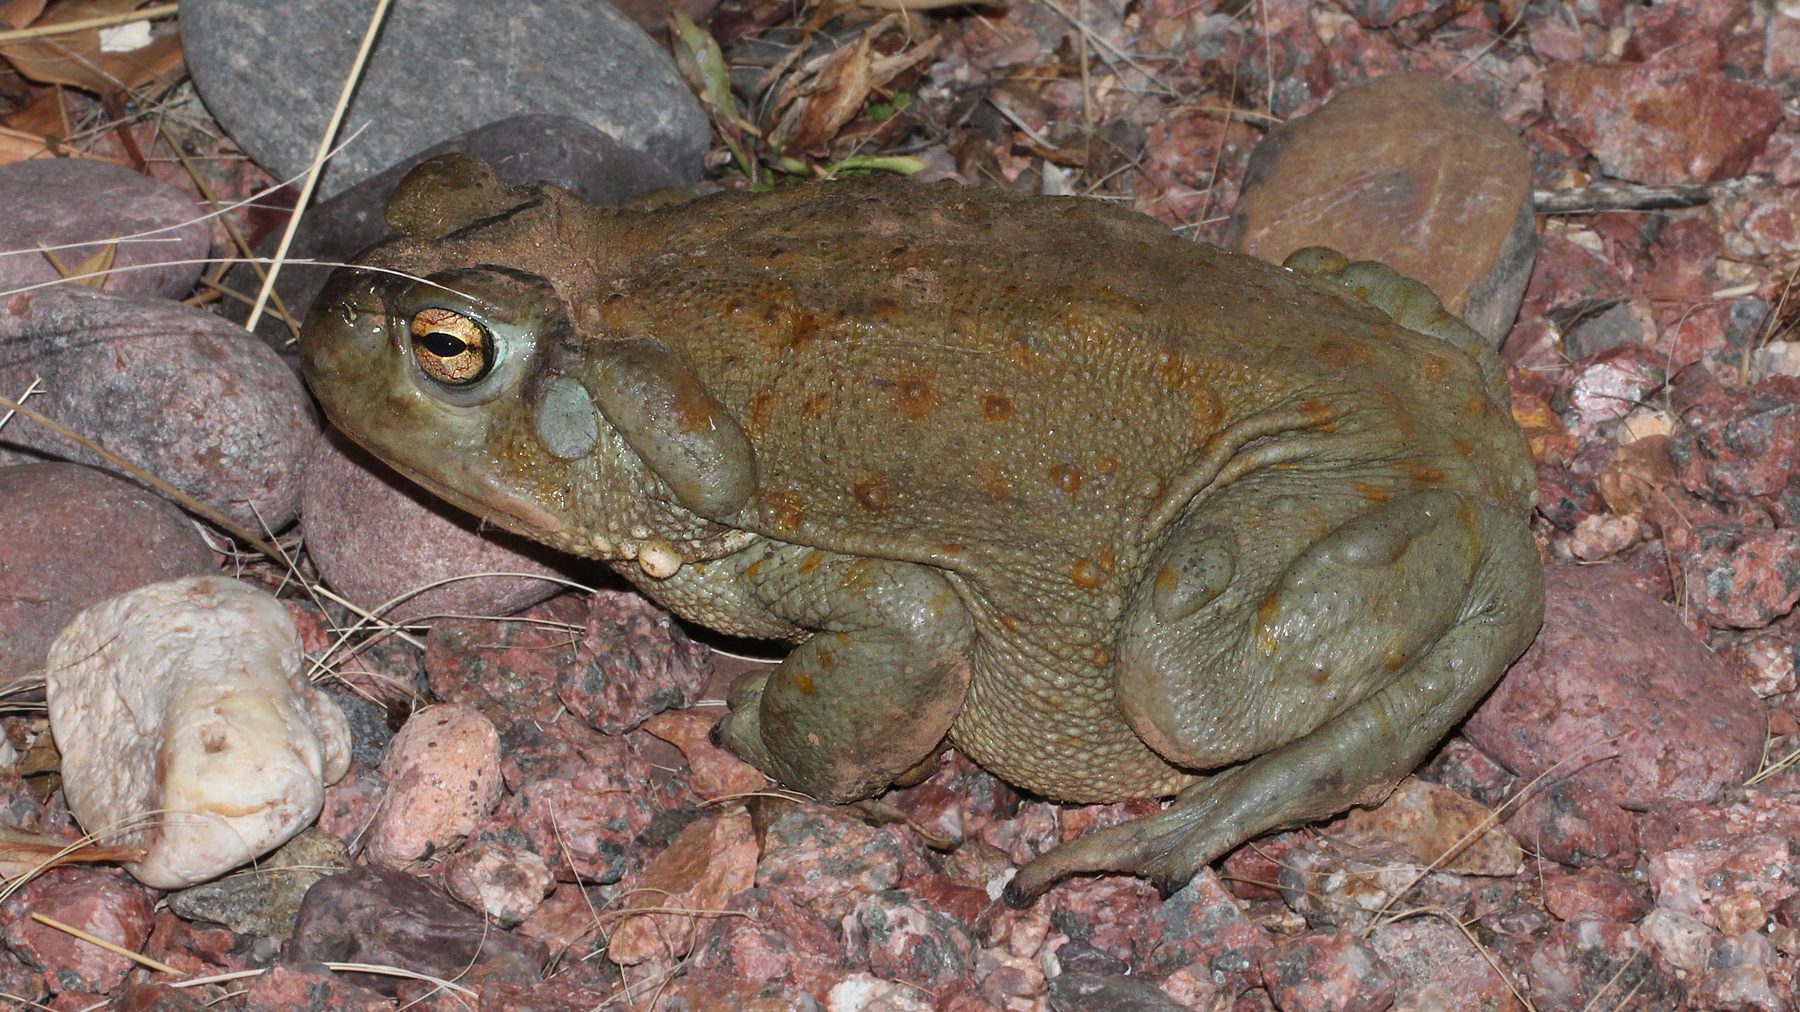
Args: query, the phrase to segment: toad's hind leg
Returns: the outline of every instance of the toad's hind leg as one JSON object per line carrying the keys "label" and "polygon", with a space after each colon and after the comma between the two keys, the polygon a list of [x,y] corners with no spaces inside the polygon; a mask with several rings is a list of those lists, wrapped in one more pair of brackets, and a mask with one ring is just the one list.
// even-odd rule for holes
{"label": "toad's hind leg", "polygon": [[[1462,598],[1446,629],[1368,694],[1298,737],[1186,790],[1164,812],[1100,831],[1055,849],[1028,864],[1007,888],[1009,902],[1028,903],[1064,875],[1085,872],[1120,872],[1147,876],[1166,891],[1178,887],[1205,865],[1245,841],[1270,830],[1329,816],[1351,805],[1380,800],[1475,705],[1533,637],[1543,609],[1541,568],[1527,525],[1495,508],[1447,493],[1410,496],[1349,524],[1295,561],[1281,578],[1283,586],[1315,581],[1334,565],[1362,571],[1339,573],[1352,586],[1366,591],[1380,584],[1367,578],[1374,567],[1417,580],[1435,560],[1452,586],[1433,588]],[[1243,665],[1259,648],[1258,629],[1252,628],[1234,664]],[[1347,609],[1367,608],[1359,593],[1347,593],[1336,600]],[[1327,652],[1342,642],[1327,629],[1314,645]],[[1331,594],[1307,598],[1310,608],[1329,607]],[[1451,544],[1462,546],[1461,559],[1445,557]],[[1461,535],[1446,538],[1446,524]]]}
{"label": "toad's hind leg", "polygon": [[940,744],[961,706],[969,681],[968,652],[974,626],[965,608],[941,573],[909,563],[855,558],[788,546],[768,552],[744,566],[742,578],[773,615],[813,633],[768,675],[755,674],[733,687],[732,710],[716,731],[721,743],[786,786],[825,801],[844,802],[871,796],[914,768]]}

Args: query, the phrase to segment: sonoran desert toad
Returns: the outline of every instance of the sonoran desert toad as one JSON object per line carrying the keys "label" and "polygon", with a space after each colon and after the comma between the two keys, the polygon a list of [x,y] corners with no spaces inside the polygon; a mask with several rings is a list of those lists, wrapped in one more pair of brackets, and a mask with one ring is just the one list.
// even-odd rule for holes
{"label": "sonoran desert toad", "polygon": [[883,179],[801,185],[764,194],[722,194],[652,211],[601,209],[551,186],[507,189],[481,164],[452,157],[415,170],[389,204],[397,234],[334,276],[303,328],[303,370],[333,422],[396,468],[474,514],[568,552],[602,559],[676,614],[724,633],[792,642],[780,666],[737,683],[721,741],[784,785],[832,802],[864,798],[914,774],[947,742],[1015,786],[1069,803],[1177,795],[1165,811],[1077,839],[1028,865],[1010,887],[1021,902],[1070,872],[1130,871],[1172,888],[1246,838],[1381,798],[1481,697],[1534,635],[1542,610],[1541,570],[1528,525],[1536,481],[1495,354],[1418,283],[1315,247],[1281,268],[1182,239],[1151,219],[1095,201]]}

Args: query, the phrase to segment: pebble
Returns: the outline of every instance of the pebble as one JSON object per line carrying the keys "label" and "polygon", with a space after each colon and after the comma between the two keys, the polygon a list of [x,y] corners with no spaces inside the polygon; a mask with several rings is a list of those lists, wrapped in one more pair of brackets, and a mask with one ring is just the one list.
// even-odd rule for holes
{"label": "pebble", "polygon": [[[499,971],[517,983],[534,983],[549,954],[541,943],[490,924],[431,883],[394,869],[369,866],[324,878],[308,892],[284,957],[291,963],[341,961],[394,966],[447,979],[458,978],[467,973]],[[355,973],[345,978],[388,995],[398,992],[399,980],[391,976]]]}
{"label": "pebble", "polygon": [[[752,885],[759,853],[749,814],[739,811],[706,816],[688,825],[638,873],[625,880],[621,908],[647,907],[710,912],[722,909],[731,898]],[[682,959],[694,948],[699,920],[694,914],[659,913],[626,918],[610,929],[607,958],[626,967],[653,959]]]}
{"label": "pebble", "polygon": [[571,661],[559,665],[555,681],[556,695],[572,714],[604,733],[617,734],[637,728],[656,713],[692,706],[703,694],[713,671],[708,648],[690,640],[671,615],[636,592],[599,590],[587,599],[586,629]]}
{"label": "pebble", "polygon": [[272,967],[246,983],[241,999],[246,1009],[330,1009],[345,1012],[390,1012],[394,1004],[381,992],[354,982],[345,975],[315,964],[301,964],[291,960]]}
{"label": "pebble", "polygon": [[1275,944],[1267,932],[1247,917],[1241,905],[1227,890],[1216,872],[1207,868],[1153,910],[1139,941],[1133,969],[1156,977],[1186,970],[1191,976],[1210,981],[1228,998],[1261,985],[1261,962]]}
{"label": "pebble", "polygon": [[[710,732],[720,713],[691,710],[671,710],[651,718],[642,725],[643,731],[676,747],[689,764],[691,789],[702,799],[708,800],[759,790],[767,786],[768,778],[759,770],[710,742]],[[961,817],[959,812],[956,819],[957,835],[960,840]]]}
{"label": "pebble", "polygon": [[415,712],[389,744],[380,771],[388,787],[364,841],[363,856],[372,863],[403,869],[470,834],[500,801],[503,791],[499,734],[490,720],[478,711],[455,703],[440,703]]}
{"label": "pebble", "polygon": [[[145,884],[172,890],[205,881],[279,846],[319,815],[325,784],[341,779],[349,765],[349,731],[341,711],[307,681],[297,631],[284,608],[269,594],[225,577],[193,577],[150,585],[88,608],[69,623],[48,650],[46,695],[68,806],[85,828],[117,843],[144,847],[145,856],[124,866]],[[163,817],[143,825],[152,812]]]}
{"label": "pebble", "polygon": [[90,933],[127,950],[138,951],[150,935],[153,919],[154,894],[117,869],[75,866],[52,869],[25,883],[0,909],[0,936],[10,950],[32,965],[44,969],[54,990],[107,993],[119,987],[136,962],[32,919],[29,913],[38,913]]}
{"label": "pebble", "polygon": [[[1616,922],[1585,919],[1555,925],[1540,939],[1519,966],[1512,967],[1534,1007],[1541,1010],[1580,1010],[1594,1007],[1593,1002],[1600,999],[1603,1007],[1625,1010],[1661,1010],[1682,1008],[1686,990],[1666,962],[1645,941],[1635,926]],[[1605,1003],[1605,995],[1619,995],[1617,1002]]]}
{"label": "pebble", "polygon": [[[99,287],[110,293],[180,299],[194,289],[210,247],[210,229],[195,201],[179,189],[112,163],[84,157],[16,161],[0,166],[0,206],[8,209],[0,224],[0,292],[56,280],[63,276],[40,250],[74,242],[87,244],[53,251],[71,272],[112,240],[117,240],[110,273]],[[101,278],[81,282],[90,287]]]}
{"label": "pebble", "polygon": [[503,927],[513,927],[530,917],[555,888],[555,880],[544,859],[531,851],[510,848],[491,840],[480,842],[460,850],[447,863],[442,874],[443,884],[450,894],[472,909],[482,912]]}
{"label": "pebble", "polygon": [[[609,5],[527,0],[500,6],[436,3],[402,3],[390,11],[345,119],[346,134],[365,124],[371,126],[338,154],[320,182],[326,198],[397,161],[448,137],[520,112],[570,115],[692,177],[710,140],[709,122],[668,57],[643,31]],[[253,159],[281,179],[308,167],[368,20],[370,8],[357,0],[322,0],[297,7],[272,0],[202,0],[183,9],[181,31],[186,66],[208,110]]]}
{"label": "pebble", "polygon": [[1693,916],[1712,926],[1721,923],[1721,910],[1743,893],[1754,897],[1763,910],[1775,910],[1800,891],[1800,884],[1792,873],[1791,842],[1800,838],[1800,791],[1752,790],[1741,801],[1721,806],[1667,803],[1648,815],[1641,837],[1648,864],[1649,882],[1658,907]]}
{"label": "pebble", "polygon": [[1666,378],[1664,353],[1640,345],[1625,342],[1572,365],[1567,377],[1565,390],[1557,399],[1570,432],[1583,444],[1591,442],[1604,426],[1621,420],[1663,386]]}
{"label": "pebble", "polygon": [[660,809],[645,785],[658,779],[652,767],[633,757],[617,766],[588,766],[570,776],[533,777],[508,796],[475,834],[476,841],[488,839],[532,850],[545,860],[558,880],[605,884],[615,882],[645,858],[633,844]]}
{"label": "pebble", "polygon": [[[282,530],[298,513],[302,463],[317,427],[309,399],[296,377],[268,347],[222,318],[178,303],[144,297],[111,295],[65,286],[0,299],[0,343],[10,352],[0,366],[0,389],[15,397],[37,376],[45,390],[28,405],[258,532]],[[0,431],[0,465],[48,456],[108,467],[99,457],[20,417]]]}
{"label": "pebble", "polygon": [[435,697],[477,708],[502,727],[523,719],[551,721],[563,705],[548,688],[554,685],[561,667],[571,662],[586,619],[583,599],[575,594],[561,594],[519,612],[512,621],[447,618],[435,622],[425,639],[424,664],[428,686]]}
{"label": "pebble", "polygon": [[840,923],[823,919],[788,895],[787,890],[757,887],[740,892],[726,905],[727,914],[707,920],[689,971],[718,972],[739,980],[797,985],[804,991],[842,974],[843,946]]}
{"label": "pebble", "polygon": [[792,806],[766,827],[763,838],[763,857],[756,870],[756,887],[778,890],[833,924],[848,914],[862,897],[896,886],[906,854],[898,836],[888,830],[872,828],[843,810],[808,804]]}
{"label": "pebble", "polygon": [[1186,1006],[1177,1003],[1151,982],[1119,974],[1065,972],[1050,979],[1048,985],[1050,1007],[1057,1012],[1181,1012]]}
{"label": "pebble", "polygon": [[900,890],[885,890],[859,900],[845,922],[846,950],[859,965],[865,960],[870,971],[880,978],[902,982],[924,992],[934,992],[970,978],[978,943],[968,927],[915,894]]}
{"label": "pebble", "polygon": [[213,554],[192,523],[170,503],[137,486],[96,469],[68,462],[0,466],[0,595],[0,683],[10,684],[42,673],[45,649],[67,621],[85,607],[144,585],[217,570]]}
{"label": "pebble", "polygon": [[1761,759],[1766,719],[1760,701],[1682,622],[1672,609],[1615,575],[1616,566],[1547,566],[1547,602],[1543,630],[1463,728],[1464,736],[1516,774],[1529,779],[1556,767],[1556,776],[1582,782],[1616,803],[1631,808],[1648,808],[1666,799],[1713,800],[1754,773]]}
{"label": "pebble", "polygon": [[1725,501],[1775,498],[1800,477],[1800,414],[1793,409],[1800,400],[1800,376],[1770,376],[1746,388],[1726,388],[1711,371],[1698,367],[1681,371],[1670,387],[1670,409],[1679,421],[1670,437],[1669,455],[1683,486],[1695,494]]}
{"label": "pebble", "polygon": [[303,898],[312,885],[328,875],[350,869],[351,863],[347,847],[336,837],[309,827],[258,862],[255,868],[172,893],[166,898],[170,909],[183,918],[221,924],[240,934],[284,939],[292,932]]}
{"label": "pebble", "polygon": [[1353,845],[1392,840],[1405,848],[1414,862],[1457,874],[1510,877],[1523,870],[1523,858],[1519,847],[1490,808],[1449,788],[1408,776],[1377,808],[1353,808],[1332,835]]}
{"label": "pebble", "polygon": [[1471,96],[1431,73],[1394,74],[1339,93],[1314,112],[1289,121],[1269,134],[1253,153],[1225,244],[1277,264],[1303,246],[1328,245],[1354,260],[1377,260],[1430,287],[1448,309],[1499,347],[1511,327],[1532,271],[1537,238],[1531,200],[1531,165],[1518,133]]}
{"label": "pebble", "polygon": [[255,945],[244,945],[245,939],[228,927],[203,920],[188,920],[166,907],[157,910],[151,934],[142,951],[145,955],[176,968],[178,972],[188,976],[208,976],[220,973],[232,973],[246,968],[246,957],[254,953]]}
{"label": "pebble", "polygon": [[1593,151],[1606,175],[1639,183],[1664,184],[1717,181],[1742,174],[1781,121],[1780,95],[1773,90],[1729,78],[1722,69],[1683,67],[1681,49],[1670,49],[1641,62],[1554,65],[1544,73],[1545,102],[1561,131]]}
{"label": "pebble", "polygon": [[1433,1010],[1480,1009],[1489,1012],[1520,1012],[1524,1007],[1515,999],[1506,980],[1492,967],[1469,937],[1439,916],[1426,915],[1380,924],[1369,935],[1368,944],[1396,977],[1394,1008],[1398,1010]]}
{"label": "pebble", "polygon": [[1277,1007],[1287,1012],[1311,1012],[1329,1009],[1338,1012],[1382,1012],[1392,1004],[1397,988],[1395,979],[1378,954],[1350,931],[1308,934],[1278,946],[1265,955],[1262,964],[1264,982]]}
{"label": "pebble", "polygon": [[507,532],[482,526],[479,520],[442,501],[372,457],[334,429],[317,439],[307,463],[301,509],[309,554],[326,584],[358,607],[371,611],[394,599],[439,581],[453,580],[409,596],[383,614],[391,621],[409,622],[433,615],[511,615],[560,591],[563,586],[550,580],[519,577],[452,578],[487,572],[522,573],[545,578],[566,571],[580,578],[579,561]]}
{"label": "pebble", "polygon": [[1518,842],[1536,855],[1569,867],[1603,866],[1629,870],[1638,860],[1637,817],[1585,783],[1551,775],[1535,784],[1528,795],[1508,812],[1506,825]]}
{"label": "pebble", "polygon": [[1561,920],[1598,919],[1628,923],[1637,921],[1651,911],[1651,906],[1642,889],[1611,868],[1592,867],[1569,871],[1546,869],[1540,881],[1546,909]]}

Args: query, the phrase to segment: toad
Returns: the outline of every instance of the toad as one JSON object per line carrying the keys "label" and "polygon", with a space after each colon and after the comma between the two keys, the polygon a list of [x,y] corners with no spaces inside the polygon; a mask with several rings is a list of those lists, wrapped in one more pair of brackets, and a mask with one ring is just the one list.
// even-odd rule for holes
{"label": "toad", "polygon": [[1008,889],[1022,903],[1070,872],[1134,872],[1170,889],[1247,838],[1381,799],[1477,702],[1533,637],[1542,611],[1541,569],[1528,524],[1536,480],[1495,353],[1424,288],[1384,267],[1309,248],[1279,267],[1180,238],[1152,219],[1096,201],[884,179],[805,184],[761,194],[724,193],[654,210],[601,209],[550,185],[508,189],[481,164],[454,157],[427,163],[402,183],[387,212],[398,233],[334,275],[303,327],[303,371],[334,424],[403,473],[482,518],[565,551],[603,560],[675,614],[723,633],[792,643],[780,665],[737,682],[718,739],[783,785],[832,803],[861,799],[923,775],[946,743],[1019,788],[1066,803],[1175,796],[1163,811],[1074,840],[1028,864]]}

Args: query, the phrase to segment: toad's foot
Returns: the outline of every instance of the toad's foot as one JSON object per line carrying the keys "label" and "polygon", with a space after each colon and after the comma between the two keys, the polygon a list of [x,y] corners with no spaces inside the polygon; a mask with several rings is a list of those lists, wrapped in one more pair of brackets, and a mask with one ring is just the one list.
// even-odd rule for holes
{"label": "toad's foot", "polygon": [[732,689],[732,711],[720,725],[716,736],[728,749],[787,786],[824,801],[843,802],[867,797],[906,775],[934,753],[960,709],[968,684],[972,620],[940,573],[907,563],[852,558],[809,550],[784,548],[771,553],[744,575],[772,613],[814,633],[771,672],[747,675]]}
{"label": "toad's foot", "polygon": [[[1163,812],[1093,833],[1055,849],[1026,865],[1006,890],[1009,903],[1028,904],[1063,876],[1089,871],[1146,875],[1166,892],[1181,887],[1196,871],[1245,841],[1266,832],[1332,815],[1351,805],[1379,802],[1478,701],[1534,635],[1542,610],[1541,569],[1529,533],[1477,522],[1465,526],[1489,534],[1468,541],[1477,556],[1462,605],[1449,629],[1386,684],[1305,735],[1187,789]],[[1422,497],[1402,508],[1419,511],[1430,499]]]}

